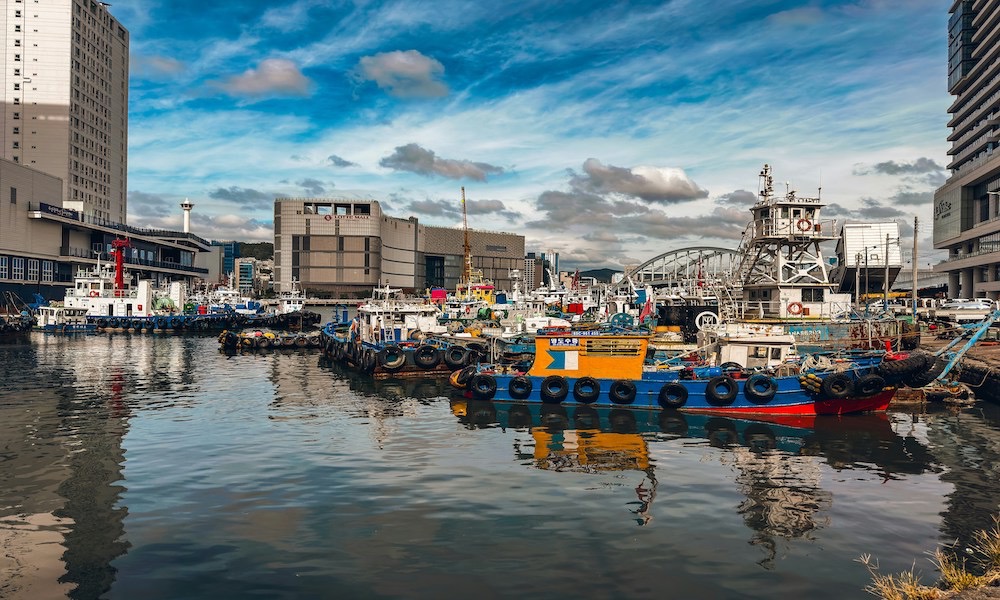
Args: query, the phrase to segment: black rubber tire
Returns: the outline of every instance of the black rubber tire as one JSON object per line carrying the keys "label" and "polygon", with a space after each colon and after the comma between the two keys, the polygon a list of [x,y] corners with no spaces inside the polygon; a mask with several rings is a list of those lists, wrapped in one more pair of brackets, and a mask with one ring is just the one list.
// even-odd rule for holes
{"label": "black rubber tire", "polygon": [[933,355],[923,352],[911,354],[908,358],[897,360],[883,360],[879,365],[878,370],[878,374],[886,378],[902,377],[910,373],[918,372],[930,367],[933,363]]}
{"label": "black rubber tire", "polygon": [[466,365],[469,352],[464,346],[451,346],[444,351],[444,360],[445,364],[454,369],[459,369]]}
{"label": "black rubber tire", "polygon": [[440,354],[437,348],[426,344],[418,347],[413,351],[413,360],[416,365],[423,369],[430,369],[436,367],[440,362]]}
{"label": "black rubber tire", "polygon": [[380,349],[378,353],[378,363],[387,371],[393,372],[400,369],[405,365],[406,359],[404,350],[396,345],[389,345]]}
{"label": "black rubber tire", "polygon": [[671,410],[681,408],[686,404],[689,394],[687,388],[682,384],[678,382],[670,382],[663,385],[659,393],[658,402],[662,408]]}
{"label": "black rubber tire", "polygon": [[632,381],[626,380],[615,380],[611,385],[608,391],[609,397],[612,403],[620,405],[628,405],[634,403],[636,396],[636,386]]}
{"label": "black rubber tire", "polygon": [[853,380],[847,375],[843,373],[833,373],[824,378],[820,387],[821,393],[825,398],[832,399],[844,399],[855,395],[855,388]]}
{"label": "black rubber tire", "polygon": [[590,404],[596,402],[599,397],[601,392],[600,383],[592,377],[586,376],[576,380],[573,389],[573,395],[575,400],[584,404]]}
{"label": "black rubber tire", "polygon": [[874,395],[882,391],[886,386],[886,380],[881,376],[873,373],[869,373],[860,377],[855,383],[855,389],[858,395],[865,397]]}
{"label": "black rubber tire", "polygon": [[778,391],[778,385],[775,379],[763,373],[758,373],[749,377],[744,383],[744,395],[749,402],[756,404],[765,404],[771,401]]}
{"label": "black rubber tire", "polygon": [[738,385],[734,379],[725,375],[710,378],[705,391],[706,401],[710,404],[717,406],[727,406],[732,404],[735,400],[739,390]]}
{"label": "black rubber tire", "polygon": [[528,398],[533,390],[533,386],[532,382],[529,378],[522,375],[515,377],[510,381],[508,391],[509,395],[514,399],[521,400]]}
{"label": "black rubber tire", "polygon": [[467,366],[461,370],[456,378],[456,383],[466,388],[476,374],[476,367],[472,366]]}
{"label": "black rubber tire", "polygon": [[934,362],[927,370],[909,374],[904,378],[903,382],[908,386],[914,388],[921,388],[933,382],[937,377],[943,373],[948,363],[946,359],[938,357]]}
{"label": "black rubber tire", "polygon": [[569,388],[567,381],[564,377],[556,375],[550,375],[543,380],[540,387],[540,391],[543,403],[560,403],[568,396]]}
{"label": "black rubber tire", "polygon": [[497,389],[497,383],[493,376],[486,374],[479,374],[472,378],[470,385],[471,390],[474,398],[478,400],[491,400],[495,394]]}

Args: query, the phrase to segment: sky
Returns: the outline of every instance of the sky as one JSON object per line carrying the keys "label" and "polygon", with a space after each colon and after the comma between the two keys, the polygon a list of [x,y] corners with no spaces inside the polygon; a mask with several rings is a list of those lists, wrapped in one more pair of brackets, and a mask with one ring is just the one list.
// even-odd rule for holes
{"label": "sky", "polygon": [[469,228],[524,234],[527,252],[559,252],[561,269],[635,266],[663,253],[693,246],[738,247],[758,190],[758,172],[770,163],[778,189],[823,198],[823,218],[900,221],[903,250],[911,249],[914,217],[919,217],[918,263],[937,262],[931,241],[932,194],[948,177],[947,2],[940,0],[706,0],[617,1],[325,0],[112,0],[109,10],[130,32],[128,220],[132,226],[181,229],[183,199],[193,202],[192,232],[210,240],[273,241],[273,205],[275,197],[374,198],[390,216],[451,228],[462,226],[461,187],[465,188]]}

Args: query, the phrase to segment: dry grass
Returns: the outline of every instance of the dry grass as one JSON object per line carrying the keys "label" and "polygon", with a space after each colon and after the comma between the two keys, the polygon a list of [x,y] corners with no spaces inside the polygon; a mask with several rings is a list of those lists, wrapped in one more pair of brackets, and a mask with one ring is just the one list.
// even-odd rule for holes
{"label": "dry grass", "polygon": [[923,585],[914,567],[902,573],[885,575],[880,572],[878,564],[868,553],[858,559],[868,570],[872,578],[872,583],[865,587],[865,591],[884,600],[931,600],[947,598],[957,592],[989,586],[1000,579],[1000,516],[993,516],[993,526],[989,529],[975,532],[969,553],[978,567],[978,574],[969,571],[966,558],[940,548],[933,552],[931,560],[941,575],[934,586]]}

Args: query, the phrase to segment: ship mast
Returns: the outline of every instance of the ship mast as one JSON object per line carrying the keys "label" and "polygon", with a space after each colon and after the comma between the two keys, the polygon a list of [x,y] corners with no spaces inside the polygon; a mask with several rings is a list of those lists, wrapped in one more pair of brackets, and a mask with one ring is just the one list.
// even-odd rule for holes
{"label": "ship mast", "polygon": [[463,247],[464,257],[464,262],[461,282],[467,285],[471,283],[472,260],[467,217],[465,190],[464,185],[461,188],[461,198],[463,217],[464,243]]}

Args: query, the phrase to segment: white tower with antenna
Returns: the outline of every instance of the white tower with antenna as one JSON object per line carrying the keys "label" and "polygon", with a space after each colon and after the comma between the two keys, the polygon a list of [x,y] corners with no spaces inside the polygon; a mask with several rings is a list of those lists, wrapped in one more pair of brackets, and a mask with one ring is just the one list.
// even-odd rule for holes
{"label": "white tower with antenna", "polygon": [[184,212],[183,219],[183,233],[190,233],[190,217],[191,211],[194,205],[186,198],[180,205]]}

